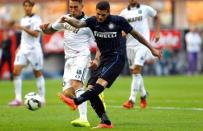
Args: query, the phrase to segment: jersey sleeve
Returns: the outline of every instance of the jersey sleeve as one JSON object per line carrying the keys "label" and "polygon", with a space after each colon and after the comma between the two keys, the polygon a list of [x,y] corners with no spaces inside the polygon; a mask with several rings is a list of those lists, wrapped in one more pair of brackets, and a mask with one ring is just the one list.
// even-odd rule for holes
{"label": "jersey sleeve", "polygon": [[37,16],[33,23],[33,28],[32,29],[36,31],[40,31],[41,29],[40,30],[40,26],[42,23],[41,18],[38,16]]}
{"label": "jersey sleeve", "polygon": [[146,9],[147,11],[147,15],[151,17],[153,17],[157,15],[157,11],[151,7],[149,6],[148,5]]}
{"label": "jersey sleeve", "polygon": [[128,22],[125,18],[121,17],[119,19],[119,23],[122,30],[126,33],[130,33],[131,32],[133,28]]}
{"label": "jersey sleeve", "polygon": [[93,28],[94,24],[95,26],[94,21],[94,17],[90,17],[85,20],[86,24],[86,26],[90,28],[90,29]]}
{"label": "jersey sleeve", "polygon": [[58,18],[52,25],[52,27],[53,29],[58,31],[61,30],[65,29],[65,24],[67,23],[60,23],[60,21],[62,17],[62,16]]}

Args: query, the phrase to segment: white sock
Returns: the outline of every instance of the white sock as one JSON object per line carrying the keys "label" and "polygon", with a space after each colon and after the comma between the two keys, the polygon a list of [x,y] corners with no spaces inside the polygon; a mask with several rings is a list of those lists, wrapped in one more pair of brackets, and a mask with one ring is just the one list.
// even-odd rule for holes
{"label": "white sock", "polygon": [[16,76],[14,79],[15,92],[16,100],[22,101],[22,78],[20,76]]}
{"label": "white sock", "polygon": [[132,75],[131,90],[131,94],[129,98],[129,100],[133,101],[135,104],[137,92],[139,91],[142,79],[141,74],[134,74]]}
{"label": "white sock", "polygon": [[146,95],[146,90],[145,90],[143,77],[141,75],[141,83],[140,87],[141,97],[142,97]]}
{"label": "white sock", "polygon": [[[80,121],[81,120],[87,121],[87,102],[84,102],[78,106],[79,113],[80,117]],[[78,97],[85,92],[83,88],[81,88],[75,91],[76,97]]]}
{"label": "white sock", "polygon": [[45,81],[43,76],[41,76],[37,78],[37,85],[39,94],[41,98],[42,102],[45,102]]}

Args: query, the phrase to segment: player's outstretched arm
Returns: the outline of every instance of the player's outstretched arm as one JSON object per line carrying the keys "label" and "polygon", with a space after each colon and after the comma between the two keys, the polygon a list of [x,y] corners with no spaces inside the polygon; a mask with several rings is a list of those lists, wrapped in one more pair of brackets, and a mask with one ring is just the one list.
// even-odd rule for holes
{"label": "player's outstretched arm", "polygon": [[64,16],[60,19],[63,19],[60,21],[65,22],[66,22],[75,27],[78,28],[86,27],[86,22],[84,21],[80,21],[72,17],[66,16]]}
{"label": "player's outstretched arm", "polygon": [[149,42],[142,36],[136,31],[134,30],[133,29],[130,33],[131,35],[141,43],[147,47],[149,48],[153,55],[158,57],[160,60],[161,56],[161,51],[151,46]]}
{"label": "player's outstretched arm", "polygon": [[40,27],[43,33],[48,34],[52,34],[56,32],[58,30],[56,30],[52,28],[52,24],[48,23],[46,24],[44,24],[40,25]]}
{"label": "player's outstretched arm", "polygon": [[160,38],[160,18],[158,14],[154,17],[155,27],[155,42],[158,42]]}

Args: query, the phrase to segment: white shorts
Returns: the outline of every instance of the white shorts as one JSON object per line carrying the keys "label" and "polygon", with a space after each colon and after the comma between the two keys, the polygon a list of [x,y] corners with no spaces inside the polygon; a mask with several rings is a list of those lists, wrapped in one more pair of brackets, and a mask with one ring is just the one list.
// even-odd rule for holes
{"label": "white shorts", "polygon": [[147,56],[148,50],[147,52],[147,47],[143,46],[137,46],[133,47],[127,47],[127,55],[128,61],[130,68],[132,68],[136,65],[143,66],[145,62]]}
{"label": "white shorts", "polygon": [[15,57],[14,65],[23,65],[28,66],[26,65],[30,64],[34,70],[42,70],[43,68],[43,54],[41,48],[38,48],[34,47],[30,49],[25,49],[27,50],[20,48],[18,51]]}
{"label": "white shorts", "polygon": [[90,55],[78,55],[78,56],[66,58],[64,69],[63,82],[63,92],[66,89],[71,87],[71,80],[77,80],[82,82],[86,79],[88,71],[88,65],[90,61]]}

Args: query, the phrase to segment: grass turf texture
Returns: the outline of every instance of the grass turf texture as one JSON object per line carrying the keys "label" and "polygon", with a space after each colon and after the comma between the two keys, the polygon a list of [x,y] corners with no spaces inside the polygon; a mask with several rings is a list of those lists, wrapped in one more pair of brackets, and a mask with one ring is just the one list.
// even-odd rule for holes
{"label": "grass turf texture", "polygon": [[[127,100],[129,96],[131,77],[119,77],[110,89],[105,90],[105,98],[107,105],[107,111],[114,125],[114,128],[108,130],[117,131],[129,131],[133,130],[140,131],[203,131],[203,75],[200,76],[178,76],[156,77],[145,77],[144,79],[146,87],[149,93],[147,109],[143,110],[139,109],[139,95],[137,99],[136,107],[131,110],[127,110],[122,107],[123,102]],[[54,131],[58,130],[61,131],[65,130],[72,131],[80,131],[90,130],[90,128],[83,128],[73,127],[69,122],[78,117],[78,111],[71,111],[66,105],[61,102],[57,96],[57,92],[61,92],[61,80],[46,80],[46,99],[47,101],[46,106],[36,111],[30,111],[23,106],[19,107],[10,107],[6,105],[14,97],[13,83],[8,81],[0,81],[0,131],[13,131],[11,130],[28,131],[50,130]],[[23,81],[23,95],[32,91],[37,91],[35,80],[26,81]],[[99,122],[99,120],[91,108],[88,102],[88,119],[92,126],[96,126]]]}

